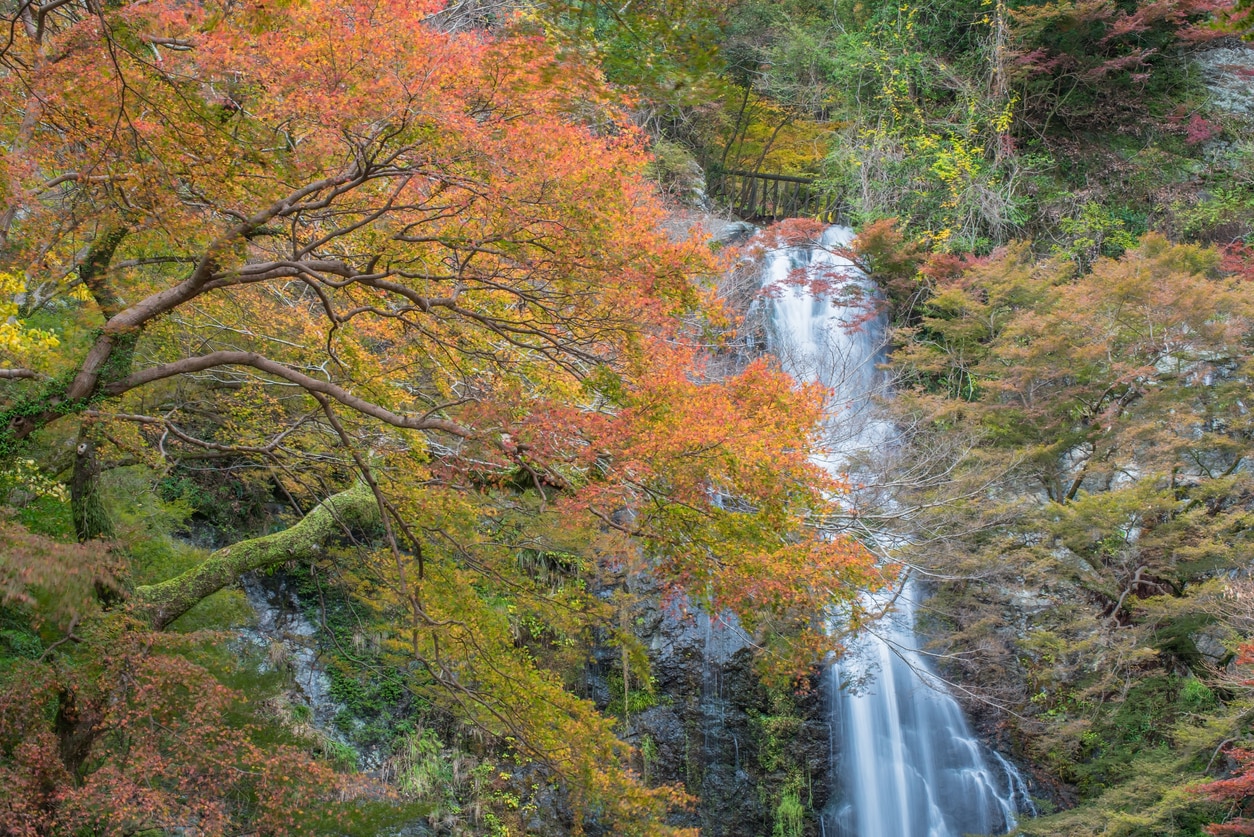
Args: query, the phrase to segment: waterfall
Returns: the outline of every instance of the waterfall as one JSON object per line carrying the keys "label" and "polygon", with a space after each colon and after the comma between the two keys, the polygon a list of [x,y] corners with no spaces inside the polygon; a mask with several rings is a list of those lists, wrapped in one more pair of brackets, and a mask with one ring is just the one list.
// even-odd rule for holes
{"label": "waterfall", "polygon": [[[1015,768],[995,753],[989,754],[973,735],[955,700],[947,693],[920,651],[914,629],[915,588],[908,583],[895,599],[893,611],[853,643],[843,660],[831,666],[831,736],[834,771],[832,801],[822,814],[821,831],[827,837],[956,837],[1002,833],[1014,828],[1017,803],[1031,806]],[[888,385],[878,370],[886,327],[884,315],[872,313],[875,290],[867,278],[826,248],[847,244],[853,235],[848,228],[832,227],[824,234],[820,248],[791,247],[769,253],[764,279],[771,292],[771,348],[788,371],[800,379],[821,382],[832,390],[829,451],[822,464],[838,474],[849,470],[855,453],[890,444],[891,426],[875,416],[873,398]]]}

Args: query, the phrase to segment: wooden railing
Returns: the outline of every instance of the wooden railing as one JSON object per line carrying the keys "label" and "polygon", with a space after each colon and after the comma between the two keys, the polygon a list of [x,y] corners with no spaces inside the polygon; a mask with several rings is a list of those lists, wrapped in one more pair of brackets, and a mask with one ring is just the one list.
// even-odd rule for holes
{"label": "wooden railing", "polygon": [[707,191],[710,196],[737,216],[746,220],[778,220],[786,218],[805,217],[815,218],[826,223],[835,223],[846,219],[846,205],[842,196],[819,188],[816,179],[739,170],[725,170],[709,177]]}

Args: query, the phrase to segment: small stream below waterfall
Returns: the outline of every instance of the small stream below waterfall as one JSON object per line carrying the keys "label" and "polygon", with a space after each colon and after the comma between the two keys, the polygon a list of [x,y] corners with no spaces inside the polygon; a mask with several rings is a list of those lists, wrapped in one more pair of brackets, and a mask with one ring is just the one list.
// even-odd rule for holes
{"label": "small stream below waterfall", "polygon": [[[956,837],[1005,833],[1013,828],[1020,812],[1033,812],[1022,778],[1010,763],[982,745],[972,732],[961,711],[918,649],[920,641],[914,630],[918,589],[908,582],[894,601],[893,611],[852,643],[845,657],[829,668],[831,748],[833,770],[831,800],[819,819],[823,837]],[[826,232],[819,247],[791,247],[768,254],[762,283],[772,288],[769,345],[786,369],[799,379],[820,382],[832,390],[827,451],[822,465],[837,474],[848,471],[856,453],[891,444],[892,427],[876,415],[875,400],[890,393],[879,367],[884,358],[886,319],[867,306],[877,292],[868,279],[826,248],[847,244],[853,236],[849,228],[833,227]],[[796,281],[802,272],[817,280],[812,286]],[[827,287],[829,292],[817,296],[812,287]]]}
{"label": "small stream below waterfall", "polygon": [[332,732],[335,717],[340,708],[330,696],[330,681],[320,661],[316,635],[318,629],[304,614],[295,591],[291,589],[285,577],[278,575],[263,578],[251,573],[243,577],[241,584],[247,599],[257,617],[257,624],[240,630],[243,638],[265,652],[270,666],[287,669],[291,673],[297,699],[309,710],[312,724],[323,732]]}

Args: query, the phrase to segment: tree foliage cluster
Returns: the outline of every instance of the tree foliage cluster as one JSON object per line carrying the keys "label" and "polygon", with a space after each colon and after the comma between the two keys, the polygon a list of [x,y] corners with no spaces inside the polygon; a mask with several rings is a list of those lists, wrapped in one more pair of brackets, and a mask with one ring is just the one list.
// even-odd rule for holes
{"label": "tree foliage cluster", "polygon": [[[817,177],[846,200],[857,223],[898,216],[937,250],[986,253],[1009,240],[1032,239],[1039,249],[1077,256],[1115,255],[1153,228],[1183,239],[1228,243],[1248,237],[1254,212],[1248,176],[1250,113],[1223,103],[1207,86],[1207,70],[1194,60],[1220,48],[1239,51],[1240,12],[1233,3],[1035,2],[980,0],[913,4],[844,2],[829,6],[807,2],[761,3],[745,0],[726,11],[720,53],[725,88],[715,102],[682,108],[663,134],[687,144],[714,175],[723,169],[756,169]],[[1239,77],[1247,70],[1235,65],[1224,70]]]}
{"label": "tree foliage cluster", "polygon": [[[890,406],[900,446],[868,457],[866,471],[885,469],[879,483],[861,486],[827,525],[877,544],[899,544],[904,525],[911,547],[883,551],[937,580],[933,627],[955,653],[950,669],[1003,741],[1034,767],[1055,802],[1075,810],[1023,826],[1024,833],[1242,834],[1249,757],[1239,746],[1248,736],[1248,686],[1234,655],[1251,626],[1241,602],[1248,555],[1249,240],[1254,226],[1250,112],[1227,104],[1204,63],[1248,34],[1248,3],[1035,2],[817,3],[799,1],[732,5],[722,29],[723,94],[705,106],[683,106],[661,130],[668,157],[683,143],[715,178],[725,168],[812,175],[846,198],[861,235],[857,256],[884,289],[898,321],[892,366],[905,392]],[[1234,64],[1222,71],[1239,80],[1250,71]],[[1232,769],[1228,784],[1200,785]]]}
{"label": "tree foliage cluster", "polygon": [[900,558],[936,587],[925,620],[941,644],[946,671],[960,682],[971,707],[1033,770],[1039,786],[1072,811],[1020,824],[1024,834],[1193,834],[1227,816],[1208,797],[1236,798],[1236,779],[1202,787],[1244,754],[1223,755],[1249,737],[1249,692],[1237,650],[1252,628],[1248,603],[1251,438],[1247,405],[1254,297],[1245,276],[1225,269],[1218,251],[1147,234],[1120,258],[1098,258],[1082,273],[1071,260],[1035,256],[1027,245],[1012,245],[984,258],[937,256],[909,248],[889,226],[870,227],[859,242],[867,264],[891,281],[917,280],[895,337],[894,369],[900,391],[890,408],[903,430],[902,451],[886,458],[884,484],[899,487],[869,499],[866,519],[906,520],[913,539]]}
{"label": "tree foliage cluster", "polygon": [[[413,777],[444,762],[421,731],[438,723],[482,765],[506,764],[559,789],[567,828],[629,834],[678,833],[666,816],[686,795],[642,782],[612,720],[575,692],[590,641],[614,623],[604,593],[626,572],[651,574],[673,600],[737,613],[761,651],[762,671],[786,684],[832,646],[812,614],[875,580],[869,555],[850,540],[826,538],[819,526],[840,486],[809,461],[822,396],[762,361],[730,366],[718,358],[729,318],[710,279],[719,268],[700,241],[672,242],[660,231],[660,207],[642,173],[648,158],[622,98],[572,41],[526,17],[475,27],[435,4],[301,1],[270,4],[54,2],[6,5],[9,36],[0,48],[0,250],[6,323],[0,348],[0,483],[12,508],[0,570],[6,645],[0,663],[0,801],[13,834],[131,833],[196,827],[202,834],[342,830],[307,806],[408,794],[430,804],[430,783]],[[363,786],[292,709],[266,715],[263,690],[232,686],[253,664],[208,663],[199,650],[241,619],[240,576],[295,564],[351,613],[330,634],[346,667],[333,681],[345,701],[372,682],[421,716],[380,745],[394,749],[401,789]],[[477,827],[519,830],[525,804],[504,770],[473,784],[495,806]],[[205,535],[212,551],[175,544],[170,534]],[[234,532],[204,530],[235,517]]]}
{"label": "tree foliage cluster", "polygon": [[[1096,816],[1130,833],[1186,833],[1223,818],[1203,798],[1242,799],[1248,755],[1235,748],[1236,778],[1194,793],[1165,786],[1208,773],[1245,734],[1247,684],[1226,666],[1250,619],[1237,594],[1248,547],[1249,230],[1254,214],[1247,121],[1210,105],[1188,56],[1246,11],[1210,2],[733,3],[687,0],[633,4],[285,0],[271,4],[11,0],[0,62],[0,502],[0,810],[12,834],[378,830],[416,802],[447,831],[522,832],[544,797],[571,833],[671,834],[684,791],[651,784],[615,722],[581,692],[590,646],[608,638],[621,649],[623,716],[651,699],[646,656],[626,624],[625,575],[649,574],[672,604],[736,612],[777,690],[833,647],[814,615],[879,582],[869,552],[856,544],[914,520],[907,563],[944,577],[936,608],[954,646],[983,652],[964,674],[1006,708],[1007,736],[1061,789],[1088,804],[1037,828],[1080,834]],[[909,432],[883,465],[889,477],[838,505],[844,486],[811,463],[823,396],[764,361],[729,362],[730,312],[711,278],[723,268],[699,241],[667,239],[648,170],[650,134],[661,159],[652,169],[691,178],[685,148],[708,169],[759,168],[823,177],[865,223],[858,254],[900,313],[898,425]],[[352,752],[275,694],[273,663],[224,654],[247,611],[234,583],[282,567],[299,577],[333,652],[341,735],[387,752],[383,784],[354,776]],[[780,833],[797,831],[800,778],[777,810]],[[1142,233],[1230,244],[1222,253]]]}

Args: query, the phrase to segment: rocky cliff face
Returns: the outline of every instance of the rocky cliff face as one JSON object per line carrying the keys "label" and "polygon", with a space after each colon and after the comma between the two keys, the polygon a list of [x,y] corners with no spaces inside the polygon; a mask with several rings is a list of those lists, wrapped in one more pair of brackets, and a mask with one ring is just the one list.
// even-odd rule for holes
{"label": "rocky cliff face", "polygon": [[[643,603],[634,615],[635,633],[648,652],[655,692],[641,712],[629,713],[625,738],[641,751],[643,771],[651,782],[680,784],[700,801],[678,824],[697,827],[708,837],[758,837],[767,833],[798,837],[820,833],[816,813],[827,803],[830,741],[818,671],[804,695],[785,694],[768,688],[759,679],[746,638],[735,623],[666,603],[657,594],[640,597]],[[590,675],[590,693],[603,706],[614,700],[611,685],[620,688],[618,650],[605,647],[597,651]],[[787,818],[799,802],[803,821],[788,820],[780,831],[781,817]]]}
{"label": "rocky cliff face", "polygon": [[1202,72],[1204,82],[1211,96],[1211,104],[1219,109],[1254,119],[1254,47],[1234,39],[1219,46],[1198,52],[1193,60]]}

